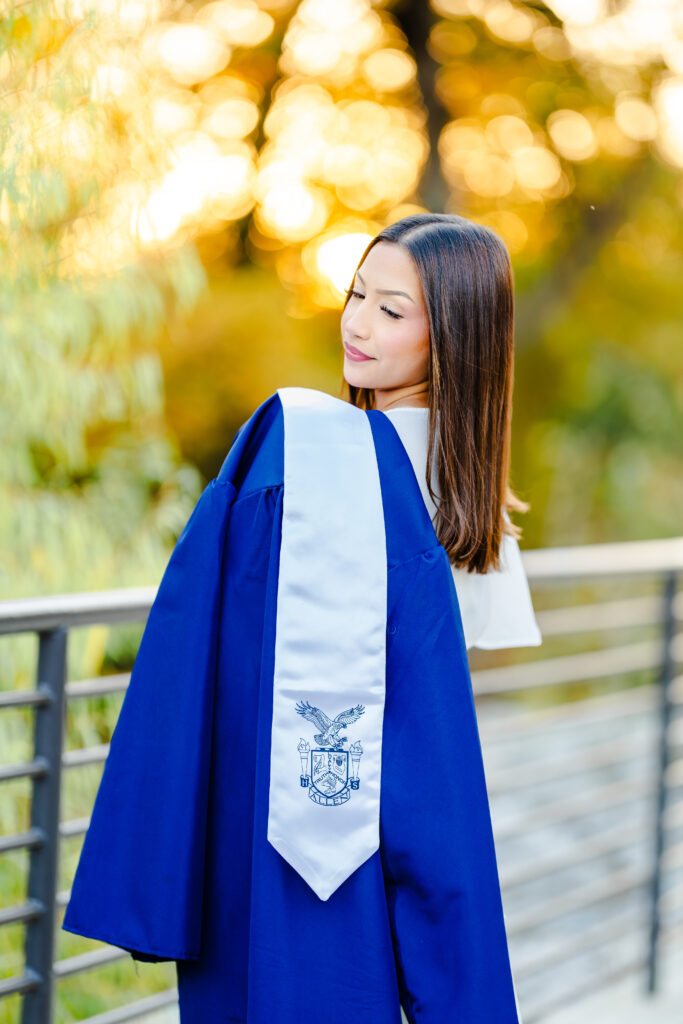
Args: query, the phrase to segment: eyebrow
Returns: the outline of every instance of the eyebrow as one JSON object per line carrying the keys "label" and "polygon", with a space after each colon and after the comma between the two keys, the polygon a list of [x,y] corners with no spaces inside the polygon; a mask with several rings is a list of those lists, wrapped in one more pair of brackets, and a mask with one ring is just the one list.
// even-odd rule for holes
{"label": "eyebrow", "polygon": [[[383,290],[377,289],[378,294],[395,295],[400,295],[404,296],[412,302],[414,302],[410,295],[402,291],[394,290]],[[357,270],[356,275],[365,286],[365,282],[361,274]]]}

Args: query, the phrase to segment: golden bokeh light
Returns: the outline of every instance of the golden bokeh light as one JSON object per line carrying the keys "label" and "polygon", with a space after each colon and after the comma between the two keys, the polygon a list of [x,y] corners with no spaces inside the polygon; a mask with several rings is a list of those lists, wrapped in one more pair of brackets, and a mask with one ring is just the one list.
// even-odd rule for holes
{"label": "golden bokeh light", "polygon": [[472,14],[477,13],[471,9],[470,0],[430,0],[432,6],[436,13],[449,17],[467,17]]}
{"label": "golden bokeh light", "polygon": [[363,253],[374,236],[364,232],[338,232],[321,237],[311,249],[315,254],[316,270],[331,283],[339,298],[343,299],[347,290],[351,285],[354,272]]}
{"label": "golden bokeh light", "polygon": [[216,0],[199,8],[196,19],[197,23],[217,34],[232,47],[237,46],[251,47],[259,45],[268,39],[272,32],[275,24],[272,16],[260,8],[254,0]]}
{"label": "golden bokeh light", "polygon": [[174,79],[182,85],[194,85],[221,71],[229,60],[231,51],[228,45],[209,28],[197,23],[159,23],[147,32],[143,44],[143,57],[150,63],[157,62]]}
{"label": "golden bokeh light", "polygon": [[559,109],[552,112],[547,119],[547,130],[557,151],[566,159],[575,162],[581,162],[595,157],[599,151],[596,136],[591,123],[586,116],[577,111],[568,109]]}
{"label": "golden bokeh light", "polygon": [[556,155],[548,150],[539,146],[522,147],[515,152],[512,158],[516,177],[519,183],[523,188],[534,191],[544,191],[552,188],[560,179],[562,172],[561,164]]}
{"label": "golden bokeh light", "polygon": [[492,35],[507,42],[520,44],[530,39],[534,31],[539,25],[539,21],[535,13],[520,6],[514,5],[506,0],[498,0],[485,8],[483,15],[484,22]]}
{"label": "golden bokeh light", "polygon": [[344,4],[336,0],[301,0],[283,40],[280,67],[288,75],[326,76],[340,84],[352,80],[361,57],[377,49],[382,43],[382,22],[367,0],[345,0]]}
{"label": "golden bokeh light", "polygon": [[300,181],[291,180],[275,183],[267,190],[255,212],[257,227],[266,234],[278,237],[285,241],[294,242],[307,240],[324,228],[329,213],[330,201],[329,193]]}
{"label": "golden bokeh light", "polygon": [[379,50],[366,57],[362,65],[362,72],[369,85],[378,92],[395,92],[406,88],[415,81],[417,70],[414,59],[408,54],[400,50],[388,48],[384,50]]}
{"label": "golden bokeh light", "polygon": [[657,118],[654,111],[650,105],[640,97],[621,94],[615,100],[615,121],[622,133],[629,138],[641,142],[653,139],[657,132]]}
{"label": "golden bokeh light", "polygon": [[[70,235],[71,260],[104,264],[111,234],[111,255],[175,243],[198,232],[217,232],[253,211],[253,244],[279,256],[322,239],[310,267],[284,262],[328,302],[338,301],[337,255],[364,238],[371,222],[385,223],[396,209],[419,209],[419,187],[429,154],[428,113],[419,91],[416,58],[386,4],[372,0],[220,0],[171,10],[159,0],[77,0],[83,12],[94,10],[104,28],[99,52],[74,46],[73,66],[92,79],[91,97],[100,110],[127,119],[126,168],[137,181],[111,193],[100,227],[99,253],[93,251],[95,235],[76,219]],[[631,160],[646,142],[668,163],[683,167],[683,42],[672,30],[670,4],[647,22],[645,0],[636,0],[613,12],[604,0],[552,0],[545,11],[514,0],[430,0],[435,15],[426,46],[438,65],[434,94],[453,118],[441,131],[437,149],[446,183],[506,238],[512,250],[529,252],[536,243],[528,227],[547,203],[567,196],[576,184],[573,166],[603,154]],[[44,98],[31,108],[33,149],[45,162],[62,160],[67,149],[72,168],[91,168],[112,154],[98,147],[97,130],[78,113],[66,116]],[[482,85],[477,46],[492,47],[489,38],[523,51],[546,72],[508,86],[504,75],[493,76]],[[594,60],[594,76],[608,102],[589,107],[573,84],[554,92],[562,72],[543,62]],[[641,70],[655,52],[673,71],[655,73],[652,103],[648,101],[649,77]],[[22,168],[21,140],[8,140],[4,157]],[[269,42],[278,25],[284,32],[279,55]],[[37,61],[36,76],[47,75],[46,61]],[[89,256],[75,256],[88,242]],[[61,209],[55,183],[54,210]],[[3,192],[0,210],[10,201]]]}
{"label": "golden bokeh light", "polygon": [[251,208],[254,183],[254,155],[252,149],[244,143],[236,143],[227,153],[211,137],[200,131],[183,133],[173,147],[173,166],[145,200],[137,203],[132,215],[131,224],[143,246],[152,246],[171,239],[181,227],[206,216],[214,219],[218,214],[227,220],[241,216]]}
{"label": "golden bokeh light", "polygon": [[654,108],[659,124],[659,132],[656,138],[657,148],[664,158],[676,167],[683,167],[683,76],[672,75],[663,77],[653,90],[653,98]]}
{"label": "golden bokeh light", "polygon": [[464,56],[472,52],[478,43],[477,35],[470,26],[463,22],[448,20],[441,20],[431,27],[428,39],[428,51],[436,61],[447,63],[456,58]]}
{"label": "golden bokeh light", "polygon": [[194,93],[176,88],[157,92],[150,100],[150,108],[153,132],[162,137],[174,137],[194,128],[198,117],[200,105],[197,97]]}
{"label": "golden bokeh light", "polygon": [[222,101],[213,108],[203,120],[202,127],[219,137],[225,139],[238,139],[243,138],[252,132],[259,122],[259,108],[252,100],[242,97],[235,97]]}
{"label": "golden bokeh light", "polygon": [[606,13],[606,0],[547,0],[547,6],[567,25],[592,25]]}
{"label": "golden bokeh light", "polygon": [[102,23],[113,25],[125,33],[136,35],[149,25],[157,21],[162,15],[165,5],[163,0],[57,0],[53,0],[53,5],[56,15],[67,19],[73,18],[84,19],[94,13]]}
{"label": "golden bokeh light", "polygon": [[488,147],[483,128],[474,118],[461,118],[446,125],[440,135],[438,145],[440,154],[447,164],[452,163],[461,167],[468,158],[470,153],[479,150],[486,151]]}
{"label": "golden bokeh light", "polygon": [[134,88],[133,78],[129,71],[119,64],[105,63],[98,67],[93,78],[91,89],[91,98],[98,103],[103,103],[114,97],[120,97],[127,89]]}
{"label": "golden bokeh light", "polygon": [[529,146],[534,142],[533,134],[528,124],[518,116],[506,115],[499,115],[487,123],[484,134],[486,138],[502,151],[511,154],[523,146]]}
{"label": "golden bokeh light", "polygon": [[515,174],[510,161],[496,153],[489,151],[475,151],[469,155],[463,166],[463,176],[465,184],[472,192],[481,196],[494,197],[503,196],[510,192],[515,182]]}
{"label": "golden bokeh light", "polygon": [[524,220],[518,214],[511,210],[492,210],[479,218],[479,222],[495,230],[503,239],[512,252],[519,252],[527,245],[529,238],[529,230]]}
{"label": "golden bokeh light", "polygon": [[564,32],[557,26],[547,25],[536,29],[532,36],[532,43],[539,54],[548,60],[557,62],[568,61],[571,56],[571,48]]}
{"label": "golden bokeh light", "polygon": [[361,184],[369,178],[373,170],[372,156],[360,145],[349,142],[335,146],[331,146],[323,155],[323,170],[325,179],[331,184],[353,186]]}
{"label": "golden bokeh light", "polygon": [[613,116],[604,116],[597,119],[594,127],[599,145],[604,152],[621,159],[628,159],[636,156],[640,148],[640,144],[624,134]]}
{"label": "golden bokeh light", "polygon": [[[467,188],[473,195],[493,199],[507,196],[514,192],[516,199],[538,201],[546,197],[557,197],[558,191],[563,194],[568,182],[562,179],[562,167],[556,156],[545,147],[540,129],[534,129],[521,117],[511,113],[498,113],[485,123],[474,117],[460,118],[448,124],[442,132],[439,141],[439,150],[446,179],[455,188]],[[517,101],[509,104],[503,94],[491,94],[486,105],[487,110],[520,109]]]}

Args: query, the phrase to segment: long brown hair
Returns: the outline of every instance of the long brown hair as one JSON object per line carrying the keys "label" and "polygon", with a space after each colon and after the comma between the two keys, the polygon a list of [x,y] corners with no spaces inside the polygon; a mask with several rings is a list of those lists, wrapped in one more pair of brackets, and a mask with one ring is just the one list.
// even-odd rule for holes
{"label": "long brown hair", "polygon": [[[481,573],[500,568],[499,552],[503,532],[519,540],[522,530],[503,516],[503,511],[527,512],[530,506],[514,494],[509,484],[511,424],[514,369],[514,296],[513,273],[506,245],[493,230],[457,215],[424,213],[408,216],[384,228],[368,245],[359,262],[359,268],[372,247],[381,241],[402,245],[412,257],[418,273],[429,320],[430,354],[429,383],[429,439],[425,480],[437,508],[433,527],[454,566]],[[350,403],[364,409],[374,409],[374,390],[347,385]],[[430,472],[435,445],[439,498],[433,491]]]}

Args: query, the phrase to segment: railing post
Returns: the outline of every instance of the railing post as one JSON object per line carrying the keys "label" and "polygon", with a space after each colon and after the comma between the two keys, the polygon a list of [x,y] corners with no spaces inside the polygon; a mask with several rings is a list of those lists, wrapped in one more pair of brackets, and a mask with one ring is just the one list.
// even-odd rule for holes
{"label": "railing post", "polygon": [[56,893],[59,850],[59,818],[61,766],[64,726],[67,629],[60,627],[39,633],[37,689],[48,697],[48,702],[35,711],[34,756],[46,762],[46,773],[33,781],[31,820],[32,827],[40,829],[45,835],[45,842],[31,851],[28,886],[28,896],[42,905],[43,910],[40,916],[27,923],[25,947],[26,970],[40,981],[34,990],[24,995],[21,1024],[52,1024],[54,1013],[54,977],[53,973]]}
{"label": "railing post", "polygon": [[656,990],[660,931],[661,927],[660,908],[662,885],[662,863],[665,845],[664,817],[667,800],[667,772],[670,761],[669,729],[672,715],[671,686],[674,674],[673,642],[675,629],[675,616],[674,611],[677,586],[677,572],[671,571],[665,576],[663,619],[663,648],[659,682],[660,696],[660,729],[658,774],[655,815],[654,858],[650,897],[650,915],[647,989],[650,994]]}

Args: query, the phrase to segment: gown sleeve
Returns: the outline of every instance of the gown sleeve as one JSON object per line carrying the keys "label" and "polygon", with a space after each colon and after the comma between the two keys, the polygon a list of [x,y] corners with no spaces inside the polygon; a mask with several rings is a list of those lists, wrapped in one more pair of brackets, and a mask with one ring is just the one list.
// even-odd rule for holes
{"label": "gown sleeve", "polygon": [[401,1002],[410,1024],[443,1024],[444,1020],[479,1024],[519,1024],[509,958],[486,785],[462,623],[447,552],[439,545],[390,570],[387,648],[387,701],[385,709],[383,762],[386,766],[382,795],[381,842],[382,863]]}
{"label": "gown sleeve", "polygon": [[223,544],[235,487],[225,478],[212,480],[201,495],[171,555],[151,609],[110,746],[64,918],[63,929],[126,948],[136,960],[195,959],[199,957],[208,789]]}
{"label": "gown sleeve", "polygon": [[171,554],[148,617],[108,753],[62,925],[65,930],[113,944],[127,950],[137,961],[199,960],[200,954],[212,738],[221,611],[223,563],[232,507],[245,475],[264,450],[262,445],[279,413],[280,401],[276,393],[263,402],[238,431],[217,477],[205,487]]}

